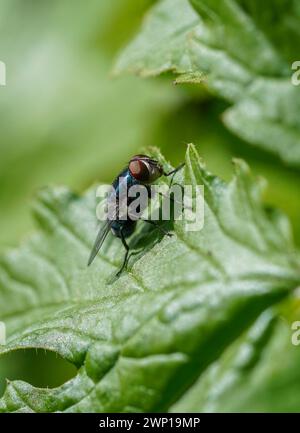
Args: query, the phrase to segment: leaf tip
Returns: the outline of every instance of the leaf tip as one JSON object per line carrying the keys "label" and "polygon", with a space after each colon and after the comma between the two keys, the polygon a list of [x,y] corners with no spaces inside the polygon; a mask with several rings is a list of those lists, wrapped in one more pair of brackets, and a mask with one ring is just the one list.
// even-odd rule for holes
{"label": "leaf tip", "polygon": [[201,169],[205,169],[205,164],[203,160],[200,156],[197,150],[195,145],[193,143],[189,143],[187,146],[186,159],[187,163],[188,161],[192,161],[197,162],[197,163]]}

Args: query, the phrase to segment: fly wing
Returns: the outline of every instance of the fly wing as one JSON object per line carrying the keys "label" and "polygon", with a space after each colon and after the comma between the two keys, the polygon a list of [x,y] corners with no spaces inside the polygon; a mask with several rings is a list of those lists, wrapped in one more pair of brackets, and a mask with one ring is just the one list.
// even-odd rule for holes
{"label": "fly wing", "polygon": [[111,220],[107,220],[103,226],[101,227],[99,231],[95,242],[88,261],[88,266],[90,266],[95,258],[101,247],[105,239],[111,228],[113,221]]}
{"label": "fly wing", "polygon": [[[90,266],[99,251],[111,228],[113,223],[114,223],[120,215],[119,216],[120,206],[122,210],[125,207],[127,213],[127,193],[124,197],[121,193],[121,198],[119,195],[120,186],[118,183],[118,187],[114,187],[114,191],[110,197],[108,197],[108,210],[109,216],[102,227],[100,229],[95,242],[88,261],[88,266]],[[125,176],[121,182],[127,182],[126,178]]]}

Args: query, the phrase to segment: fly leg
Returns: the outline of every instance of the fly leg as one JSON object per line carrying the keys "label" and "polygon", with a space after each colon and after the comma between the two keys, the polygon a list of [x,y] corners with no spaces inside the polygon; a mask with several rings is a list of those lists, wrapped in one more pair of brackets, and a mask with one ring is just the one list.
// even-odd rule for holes
{"label": "fly leg", "polygon": [[144,219],[142,220],[154,226],[163,234],[169,237],[172,237],[173,235],[173,234],[166,230],[160,225],[155,221],[153,220],[146,220]]}
{"label": "fly leg", "polygon": [[185,163],[180,164],[177,168],[176,168],[170,172],[168,173],[164,172],[164,176],[169,177],[170,175],[174,175],[175,174],[182,169],[185,165]]}
{"label": "fly leg", "polygon": [[[172,176],[169,187],[170,190],[172,186],[174,178],[177,172],[181,170],[185,165],[185,163],[181,163],[177,168],[167,173],[167,172],[162,173],[167,177]],[[158,193],[161,194],[159,195],[170,200],[174,203],[183,204],[169,195],[166,195],[162,193]],[[181,188],[183,189],[182,185]],[[191,208],[186,208],[189,209]],[[184,207],[183,208],[184,210]]]}
{"label": "fly leg", "polygon": [[128,262],[129,248],[129,247],[126,241],[123,231],[123,229],[122,228],[120,232],[121,236],[121,240],[126,251],[124,258],[123,263],[121,268],[116,275],[118,277],[120,276],[126,267]]}
{"label": "fly leg", "polygon": [[170,187],[173,183],[173,180],[176,173],[182,169],[185,165],[185,163],[183,163],[178,166],[178,167],[171,171],[167,173],[167,172],[162,173],[167,177],[172,176],[170,184]]}

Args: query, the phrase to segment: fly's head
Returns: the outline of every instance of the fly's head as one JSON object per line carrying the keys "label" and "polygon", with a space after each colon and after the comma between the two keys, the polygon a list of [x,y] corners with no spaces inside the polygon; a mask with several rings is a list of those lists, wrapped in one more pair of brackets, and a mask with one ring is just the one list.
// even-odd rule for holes
{"label": "fly's head", "polygon": [[154,182],[164,174],[163,168],[161,164],[156,160],[146,155],[137,155],[130,159],[129,165],[129,169],[130,173],[136,180],[142,184],[150,184]]}

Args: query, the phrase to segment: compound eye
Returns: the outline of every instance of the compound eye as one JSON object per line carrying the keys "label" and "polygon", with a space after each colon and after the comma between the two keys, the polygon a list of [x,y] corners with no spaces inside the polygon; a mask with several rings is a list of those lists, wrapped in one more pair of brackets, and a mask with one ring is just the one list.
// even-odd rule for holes
{"label": "compound eye", "polygon": [[141,182],[148,182],[150,179],[150,174],[151,176],[149,165],[146,161],[135,159],[130,162],[129,166],[129,170],[132,176],[136,179]]}

